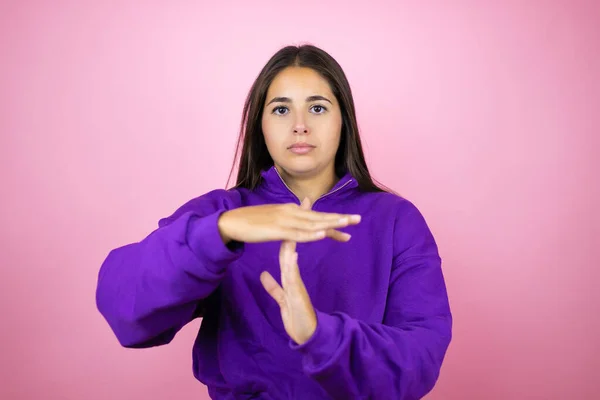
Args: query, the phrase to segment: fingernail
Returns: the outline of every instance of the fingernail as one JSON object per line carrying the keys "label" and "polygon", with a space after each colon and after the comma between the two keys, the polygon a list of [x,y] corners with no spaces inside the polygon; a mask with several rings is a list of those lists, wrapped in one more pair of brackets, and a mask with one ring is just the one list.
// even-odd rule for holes
{"label": "fingernail", "polygon": [[352,215],[351,218],[352,221],[355,222],[360,222],[361,220],[361,215]]}

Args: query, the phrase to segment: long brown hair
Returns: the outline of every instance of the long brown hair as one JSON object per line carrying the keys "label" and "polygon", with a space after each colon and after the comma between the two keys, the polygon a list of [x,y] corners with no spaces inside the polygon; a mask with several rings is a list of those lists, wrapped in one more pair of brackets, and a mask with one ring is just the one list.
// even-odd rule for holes
{"label": "long brown hair", "polygon": [[340,106],[342,118],[342,123],[340,143],[335,158],[335,173],[339,178],[349,171],[356,180],[361,190],[371,192],[391,191],[380,183],[376,184],[370,174],[364,158],[350,85],[341,67],[334,58],[321,49],[309,44],[298,46],[287,46],[275,53],[263,68],[253,84],[247,96],[243,110],[242,120],[233,163],[229,177],[232,175],[241,149],[241,154],[236,184],[233,188],[246,188],[252,190],[260,184],[262,178],[261,171],[273,166],[274,162],[269,153],[263,136],[261,118],[268,88],[278,73],[288,67],[294,66],[311,68],[327,80]]}

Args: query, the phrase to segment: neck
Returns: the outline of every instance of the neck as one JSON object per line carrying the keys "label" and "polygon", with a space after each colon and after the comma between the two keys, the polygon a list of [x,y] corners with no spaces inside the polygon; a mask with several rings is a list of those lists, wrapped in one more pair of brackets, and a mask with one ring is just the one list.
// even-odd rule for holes
{"label": "neck", "polygon": [[277,169],[285,183],[301,202],[307,196],[310,200],[313,203],[324,194],[328,193],[339,180],[335,174],[333,165],[329,168],[316,174],[308,176],[303,176],[291,175],[278,166]]}

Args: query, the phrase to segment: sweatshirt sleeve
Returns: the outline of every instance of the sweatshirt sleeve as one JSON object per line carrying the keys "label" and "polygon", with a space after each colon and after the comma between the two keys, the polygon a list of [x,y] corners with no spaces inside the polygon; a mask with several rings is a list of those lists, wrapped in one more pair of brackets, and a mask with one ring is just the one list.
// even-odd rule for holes
{"label": "sweatshirt sleeve", "polygon": [[219,190],[210,192],[185,204],[169,217],[160,220],[158,228],[139,242],[126,245],[110,251],[100,268],[96,291],[96,305],[123,347],[141,348],[168,344],[181,328],[201,312],[202,303],[218,286],[225,273],[227,265],[239,257],[243,251],[243,245],[233,249],[224,244],[219,234],[217,221],[222,213],[238,205],[234,193]]}
{"label": "sweatshirt sleeve", "polygon": [[353,398],[413,400],[421,398],[431,391],[438,378],[443,360],[451,339],[452,320],[446,288],[441,268],[441,262],[434,239],[422,216],[413,205],[409,203],[408,211],[396,223],[394,242],[395,251],[384,318],[382,323],[368,323],[353,318],[341,312],[324,313],[317,310],[317,328],[310,340],[300,346],[290,341],[290,346],[301,353],[304,372],[316,380],[334,399],[348,399]]}

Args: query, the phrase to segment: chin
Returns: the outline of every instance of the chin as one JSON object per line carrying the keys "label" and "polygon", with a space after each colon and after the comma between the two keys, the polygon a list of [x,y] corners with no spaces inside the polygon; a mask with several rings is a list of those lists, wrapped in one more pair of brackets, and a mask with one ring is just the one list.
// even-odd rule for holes
{"label": "chin", "polygon": [[279,164],[282,169],[288,174],[294,176],[302,176],[311,175],[318,171],[318,165],[314,161],[304,160],[295,160],[291,162],[287,162],[283,164]]}

